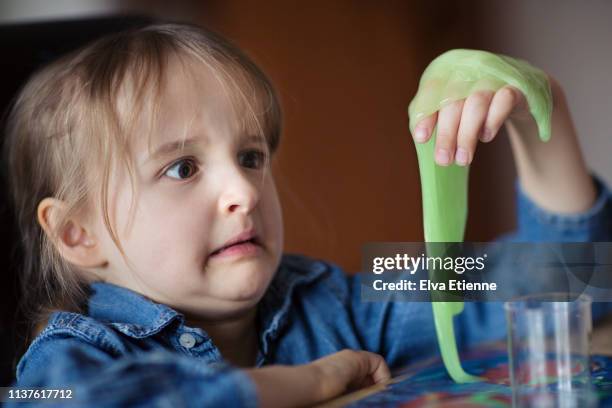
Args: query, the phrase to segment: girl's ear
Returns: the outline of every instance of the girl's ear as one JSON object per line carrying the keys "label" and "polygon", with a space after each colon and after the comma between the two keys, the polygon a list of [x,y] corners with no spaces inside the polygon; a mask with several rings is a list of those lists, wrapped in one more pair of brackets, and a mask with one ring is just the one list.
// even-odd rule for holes
{"label": "girl's ear", "polygon": [[93,268],[102,266],[107,262],[100,245],[95,235],[90,231],[76,218],[68,219],[63,225],[59,225],[61,215],[65,210],[65,205],[63,201],[53,198],[47,197],[40,202],[37,209],[37,213],[38,221],[42,228],[61,255],[65,260],[78,267],[85,268]]}

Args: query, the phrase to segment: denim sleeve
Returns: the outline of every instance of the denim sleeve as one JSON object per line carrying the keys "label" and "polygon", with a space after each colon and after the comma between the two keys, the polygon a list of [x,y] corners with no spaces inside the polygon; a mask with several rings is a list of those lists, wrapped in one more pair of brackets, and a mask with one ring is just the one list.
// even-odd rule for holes
{"label": "denim sleeve", "polygon": [[[78,402],[80,406],[102,406],[107,407],[130,406],[138,407],[167,406],[195,407],[210,406],[253,407],[257,405],[256,388],[246,374],[225,364],[208,365],[188,357],[164,350],[151,351],[140,355],[114,356],[95,346],[79,339],[62,337],[47,339],[28,351],[26,363],[18,376],[17,387],[42,387],[46,389],[72,389],[74,399],[68,402]],[[58,406],[67,406],[66,401],[58,400]],[[49,408],[49,400],[40,404]],[[20,403],[14,406],[24,406]]]}
{"label": "denim sleeve", "polygon": [[[517,195],[517,230],[512,233],[500,237],[499,241],[506,242],[608,242],[612,241],[612,195],[603,182],[596,177],[593,177],[597,193],[596,199],[591,208],[583,212],[574,214],[561,214],[548,211],[540,207],[530,199],[517,181],[516,185]],[[505,318],[501,302],[466,302],[464,311],[456,319],[456,325],[458,341],[463,346],[469,346],[479,342],[498,339],[505,337]],[[612,312],[612,302],[594,302],[592,306],[592,314],[595,321]],[[521,280],[537,286],[537,276],[530,281],[526,279]],[[495,260],[489,260],[499,264],[505,262],[503,258]]]}
{"label": "denim sleeve", "polygon": [[591,208],[583,212],[574,214],[564,214],[554,213],[541,208],[530,199],[521,187],[519,182],[516,183],[517,199],[517,231],[500,237],[500,241],[519,242],[607,242],[612,241],[612,195],[603,182],[594,175],[593,179],[597,193],[597,197]]}

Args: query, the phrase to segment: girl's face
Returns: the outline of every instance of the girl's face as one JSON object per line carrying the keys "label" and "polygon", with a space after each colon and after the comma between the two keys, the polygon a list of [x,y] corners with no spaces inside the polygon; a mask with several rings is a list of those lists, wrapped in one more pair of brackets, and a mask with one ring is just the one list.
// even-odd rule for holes
{"label": "girl's face", "polygon": [[[105,280],[134,290],[156,301],[173,307],[193,319],[221,319],[237,315],[252,307],[261,299],[279,264],[283,242],[283,231],[280,205],[269,165],[264,160],[266,153],[261,144],[242,128],[239,115],[247,114],[234,108],[220,85],[204,69],[191,67],[188,72],[177,60],[169,64],[167,73],[168,83],[163,91],[159,114],[153,121],[151,151],[147,146],[147,123],[151,118],[143,117],[138,129],[142,131],[135,143],[133,160],[139,187],[133,221],[128,225],[129,208],[132,196],[127,170],[112,176],[109,194],[109,215],[132,268],[128,267],[104,226],[101,214],[95,229],[108,261],[107,265],[101,272]],[[251,238],[255,241],[233,246],[222,252],[217,251],[235,239],[243,241]]]}

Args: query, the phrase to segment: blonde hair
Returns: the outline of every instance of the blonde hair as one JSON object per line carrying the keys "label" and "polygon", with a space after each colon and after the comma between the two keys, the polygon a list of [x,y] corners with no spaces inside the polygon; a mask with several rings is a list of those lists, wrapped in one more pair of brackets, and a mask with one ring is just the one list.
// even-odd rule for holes
{"label": "blonde hair", "polygon": [[[228,96],[245,112],[243,126],[254,129],[256,134],[262,137],[270,153],[276,151],[281,135],[281,115],[279,102],[271,83],[260,69],[244,54],[217,34],[195,26],[180,24],[156,24],[107,36],[61,58],[34,74],[18,95],[8,116],[4,150],[7,180],[24,251],[24,263],[20,275],[22,294],[21,308],[33,326],[40,326],[54,309],[80,311],[86,296],[86,283],[74,268],[61,257],[53,243],[57,235],[48,237],[37,222],[37,206],[46,197],[54,197],[65,202],[65,211],[57,224],[56,234],[61,231],[70,218],[99,204],[104,216],[104,223],[117,247],[125,255],[109,217],[108,208],[109,181],[112,167],[123,163],[128,171],[133,192],[136,185],[130,150],[130,139],[135,122],[146,105],[151,108],[153,118],[158,107],[169,58],[173,56],[198,62],[222,85]],[[119,112],[118,105],[120,96],[129,96],[128,112]]]}

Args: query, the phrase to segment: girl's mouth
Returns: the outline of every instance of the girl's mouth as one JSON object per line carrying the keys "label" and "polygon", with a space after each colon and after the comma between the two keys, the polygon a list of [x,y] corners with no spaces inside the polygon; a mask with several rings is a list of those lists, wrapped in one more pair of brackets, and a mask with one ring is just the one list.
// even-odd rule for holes
{"label": "girl's mouth", "polygon": [[214,251],[210,255],[211,258],[215,258],[235,256],[241,256],[254,255],[261,250],[261,246],[258,242],[256,238],[252,238],[247,240],[242,241],[226,246]]}

